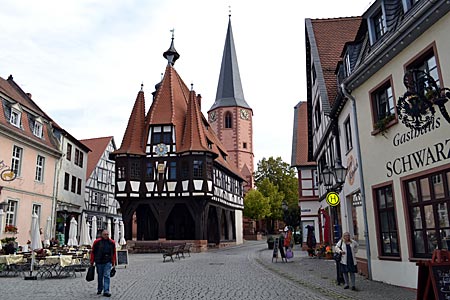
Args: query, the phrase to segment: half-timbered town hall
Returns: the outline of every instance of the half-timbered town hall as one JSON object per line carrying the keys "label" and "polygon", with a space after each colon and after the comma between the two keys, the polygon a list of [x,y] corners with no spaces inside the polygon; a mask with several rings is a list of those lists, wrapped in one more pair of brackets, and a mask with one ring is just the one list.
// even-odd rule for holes
{"label": "half-timbered town hall", "polygon": [[120,148],[111,154],[116,163],[116,199],[120,202],[125,228],[125,239],[130,240],[201,240],[208,243],[242,243],[243,176],[232,160],[201,111],[201,96],[185,84],[173,66],[180,56],[175,49],[172,36],[172,43],[164,55],[168,62],[162,81],[155,86],[149,110],[145,111],[145,101],[143,88],[138,92]]}

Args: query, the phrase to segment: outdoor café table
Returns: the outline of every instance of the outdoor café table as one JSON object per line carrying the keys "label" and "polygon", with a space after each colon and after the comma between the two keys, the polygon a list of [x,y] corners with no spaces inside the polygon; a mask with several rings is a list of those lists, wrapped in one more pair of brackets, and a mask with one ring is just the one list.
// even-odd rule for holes
{"label": "outdoor caf\u00e9 table", "polygon": [[17,265],[23,263],[24,261],[24,256],[22,255],[18,255],[12,254],[14,255],[0,255],[0,265],[2,266],[1,270],[4,275],[9,275],[11,272],[14,276],[18,274],[18,270]]}
{"label": "outdoor caf\u00e9 table", "polygon": [[64,275],[68,275],[71,273],[70,266],[74,263],[73,260],[72,255],[55,255],[53,256],[47,256],[43,259],[39,261],[39,268],[38,275],[42,277],[60,277]]}

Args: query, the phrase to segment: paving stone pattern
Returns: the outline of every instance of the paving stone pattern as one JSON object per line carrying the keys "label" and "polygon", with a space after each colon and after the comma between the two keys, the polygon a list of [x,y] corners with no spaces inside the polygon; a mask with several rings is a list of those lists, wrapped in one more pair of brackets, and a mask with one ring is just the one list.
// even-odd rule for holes
{"label": "paving stone pattern", "polygon": [[[129,254],[129,264],[126,268],[118,267],[116,276],[112,278],[111,287],[112,299],[250,299],[368,299],[415,299],[414,292],[396,287],[357,278],[357,286],[361,290],[356,292],[345,290],[334,284],[332,262],[303,257],[297,253],[291,263],[271,263],[272,250],[266,250],[267,244],[261,241],[255,242],[251,241],[239,246],[202,253],[193,253],[191,257],[164,263],[161,254]],[[78,299],[107,299],[96,294],[96,281],[86,283],[84,271],[82,278],[77,272],[77,278],[55,279],[39,279],[35,281],[25,281],[22,277],[8,278],[0,278],[0,299]]]}

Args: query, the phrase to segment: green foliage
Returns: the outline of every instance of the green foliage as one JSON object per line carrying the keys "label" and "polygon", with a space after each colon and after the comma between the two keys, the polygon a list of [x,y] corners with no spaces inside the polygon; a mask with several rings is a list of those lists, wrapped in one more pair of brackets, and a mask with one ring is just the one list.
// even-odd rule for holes
{"label": "green foliage", "polygon": [[252,219],[259,220],[270,216],[271,211],[270,210],[270,205],[269,198],[266,197],[259,191],[251,189],[246,195],[244,199],[244,216]]}
{"label": "green foliage", "polygon": [[[298,180],[296,177],[295,169],[291,168],[289,164],[285,162],[279,157],[275,158],[271,157],[267,159],[263,158],[258,164],[255,174],[255,183],[259,190],[267,197],[265,193],[261,191],[261,186],[266,178],[278,188],[278,193],[283,194],[283,196],[277,208],[273,205],[272,208],[273,218],[280,219],[282,215],[281,208],[281,203],[284,199],[286,201],[290,209],[297,208],[298,206]],[[273,211],[278,209],[279,213]]]}
{"label": "green foliage", "polygon": [[258,187],[258,191],[265,197],[269,200],[270,214],[266,217],[270,217],[273,220],[282,219],[283,214],[282,213],[281,205],[284,198],[284,193],[278,191],[278,187],[274,184],[267,178],[265,178],[259,183]]}

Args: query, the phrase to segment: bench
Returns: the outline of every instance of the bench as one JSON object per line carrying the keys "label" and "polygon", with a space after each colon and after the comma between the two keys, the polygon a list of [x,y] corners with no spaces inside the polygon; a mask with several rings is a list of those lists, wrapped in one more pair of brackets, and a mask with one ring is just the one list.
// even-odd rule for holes
{"label": "bench", "polygon": [[168,256],[173,263],[174,261],[173,256],[178,254],[177,253],[179,252],[180,246],[179,244],[178,246],[168,247],[163,250],[163,262],[166,262],[166,258],[168,258]]}

